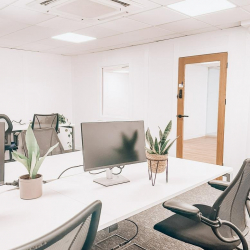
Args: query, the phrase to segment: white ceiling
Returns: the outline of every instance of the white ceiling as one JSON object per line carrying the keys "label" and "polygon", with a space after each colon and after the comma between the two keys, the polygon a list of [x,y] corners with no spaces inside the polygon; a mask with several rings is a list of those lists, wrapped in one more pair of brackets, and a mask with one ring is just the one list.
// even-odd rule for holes
{"label": "white ceiling", "polygon": [[[239,26],[241,21],[250,20],[250,0],[229,0],[238,6],[232,9],[199,16],[192,18],[172,10],[167,7],[168,4],[178,2],[183,0],[136,0],[137,6],[130,9],[127,13],[109,18],[91,19],[82,20],[64,16],[51,12],[49,13],[34,9],[27,5],[35,0],[0,0],[0,47],[42,52],[66,55],[76,55],[118,48],[160,40],[207,32]],[[79,44],[75,44],[51,39],[51,37],[68,32],[72,32],[84,35],[96,37],[96,40]]]}

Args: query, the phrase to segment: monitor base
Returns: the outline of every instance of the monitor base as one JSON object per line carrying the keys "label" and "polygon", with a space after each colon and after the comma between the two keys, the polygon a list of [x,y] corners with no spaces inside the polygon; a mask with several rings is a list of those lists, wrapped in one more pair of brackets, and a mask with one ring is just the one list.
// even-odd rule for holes
{"label": "monitor base", "polygon": [[93,181],[106,187],[120,184],[130,182],[130,180],[125,177],[121,175],[114,175],[113,176],[112,171],[111,169],[107,169],[106,172],[106,177],[95,179]]}

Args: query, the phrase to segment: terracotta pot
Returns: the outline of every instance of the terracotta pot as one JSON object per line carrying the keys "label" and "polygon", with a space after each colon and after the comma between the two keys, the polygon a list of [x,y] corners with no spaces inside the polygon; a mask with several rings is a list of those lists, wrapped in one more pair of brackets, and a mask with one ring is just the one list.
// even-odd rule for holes
{"label": "terracotta pot", "polygon": [[152,172],[155,173],[161,173],[165,171],[167,166],[168,155],[164,155],[150,154],[146,151],[146,154],[148,165],[149,170],[152,169]]}
{"label": "terracotta pot", "polygon": [[29,175],[28,174],[19,177],[19,181],[20,197],[22,199],[28,200],[33,199],[40,198],[38,197],[42,196],[42,183],[43,185],[42,179],[42,175],[38,174],[37,175],[35,179],[29,179]]}

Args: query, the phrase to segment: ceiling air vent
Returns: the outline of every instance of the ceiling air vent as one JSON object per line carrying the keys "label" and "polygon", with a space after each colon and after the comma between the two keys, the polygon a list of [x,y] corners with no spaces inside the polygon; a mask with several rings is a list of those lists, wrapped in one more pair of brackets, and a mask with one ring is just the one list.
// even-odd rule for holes
{"label": "ceiling air vent", "polygon": [[[120,4],[125,7],[131,6],[130,5],[130,4],[117,0],[110,0],[113,2]],[[53,1],[54,0],[52,0],[52,1]],[[55,0],[55,1],[56,1],[57,0]]]}
{"label": "ceiling air vent", "polygon": [[47,0],[42,2],[41,1],[40,5],[47,6],[59,0]]}

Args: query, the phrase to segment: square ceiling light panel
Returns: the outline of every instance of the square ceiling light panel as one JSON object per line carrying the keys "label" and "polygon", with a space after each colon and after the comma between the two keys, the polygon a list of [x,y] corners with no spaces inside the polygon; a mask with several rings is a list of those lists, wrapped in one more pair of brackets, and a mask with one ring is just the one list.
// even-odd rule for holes
{"label": "square ceiling light panel", "polygon": [[94,40],[97,38],[82,35],[74,33],[67,33],[63,34],[51,37],[54,39],[70,42],[75,43],[80,43],[89,41]]}
{"label": "square ceiling light panel", "polygon": [[226,0],[186,0],[184,1],[168,5],[168,7],[181,13],[185,14],[189,16],[196,16],[215,12],[230,9],[236,7],[236,5]]}

